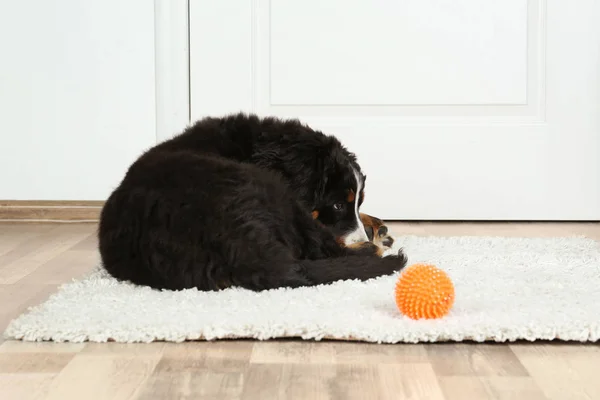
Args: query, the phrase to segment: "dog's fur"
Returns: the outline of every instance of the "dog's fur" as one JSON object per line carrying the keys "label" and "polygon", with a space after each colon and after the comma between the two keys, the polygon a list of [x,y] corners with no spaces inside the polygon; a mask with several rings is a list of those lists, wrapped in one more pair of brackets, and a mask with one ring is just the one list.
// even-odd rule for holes
{"label": "dog's fur", "polygon": [[195,287],[201,290],[215,290],[235,286],[256,290],[325,284],[344,279],[364,280],[393,273],[403,268],[407,261],[403,253],[381,258],[382,251],[392,245],[382,220],[358,213],[364,197],[364,176],[353,154],[346,150],[337,139],[314,130],[298,121],[236,114],[220,118],[207,118],[199,121],[181,134],[148,150],[132,164],[121,183],[110,196],[102,210],[98,235],[101,258],[105,269],[115,278],[155,288],[176,290]]}

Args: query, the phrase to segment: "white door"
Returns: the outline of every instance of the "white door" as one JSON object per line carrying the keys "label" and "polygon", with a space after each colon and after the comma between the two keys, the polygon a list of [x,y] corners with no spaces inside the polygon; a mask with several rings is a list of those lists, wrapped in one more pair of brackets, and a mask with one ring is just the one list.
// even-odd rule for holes
{"label": "white door", "polygon": [[298,1],[276,0],[190,0],[190,74],[192,119],[242,110],[285,117],[298,117],[316,128],[336,135],[356,154],[367,176],[365,211],[386,219],[479,220],[600,220],[600,2],[593,0],[566,1],[562,0],[308,0]]}

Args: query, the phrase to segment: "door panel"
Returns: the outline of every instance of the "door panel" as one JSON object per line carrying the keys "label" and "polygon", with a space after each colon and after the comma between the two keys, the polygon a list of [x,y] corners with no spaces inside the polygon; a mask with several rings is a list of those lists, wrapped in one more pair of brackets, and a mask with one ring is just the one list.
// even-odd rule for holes
{"label": "door panel", "polygon": [[447,2],[414,0],[399,2],[390,2],[386,0],[345,2],[347,10],[340,11],[340,2],[315,0],[292,2],[284,0],[272,0],[268,15],[270,28],[266,41],[270,41],[270,105],[306,105],[364,105],[389,106],[485,104],[526,104],[527,7],[523,0],[512,0],[500,2],[459,1]]}
{"label": "door panel", "polygon": [[407,0],[400,2],[339,0],[292,2],[281,0],[240,2],[231,0],[216,2],[203,0],[190,3],[191,110],[193,119],[243,110],[285,117],[298,117],[314,127],[338,136],[357,156],[368,177],[364,210],[387,219],[482,220],[600,220],[600,64],[600,5],[592,0],[581,0],[574,6],[558,0],[507,0]]}

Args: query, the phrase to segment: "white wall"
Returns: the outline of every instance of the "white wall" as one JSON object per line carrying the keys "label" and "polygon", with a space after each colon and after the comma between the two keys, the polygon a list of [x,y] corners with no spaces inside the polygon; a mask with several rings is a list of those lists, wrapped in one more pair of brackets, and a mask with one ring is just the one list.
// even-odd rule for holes
{"label": "white wall", "polygon": [[30,0],[26,1],[2,1],[0,7],[0,199],[16,199],[103,200],[119,182],[128,166],[142,151],[156,142],[154,32],[154,3],[149,0]]}

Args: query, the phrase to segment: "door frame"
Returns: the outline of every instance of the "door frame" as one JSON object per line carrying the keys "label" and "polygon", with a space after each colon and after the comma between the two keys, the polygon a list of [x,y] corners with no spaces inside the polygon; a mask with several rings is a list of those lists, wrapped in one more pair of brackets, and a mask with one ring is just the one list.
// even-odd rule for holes
{"label": "door frame", "polygon": [[154,30],[155,54],[155,89],[156,111],[156,141],[160,142],[170,138],[189,125],[191,116],[190,109],[191,102],[189,53],[190,49],[189,20],[189,0],[154,0],[155,25]]}

